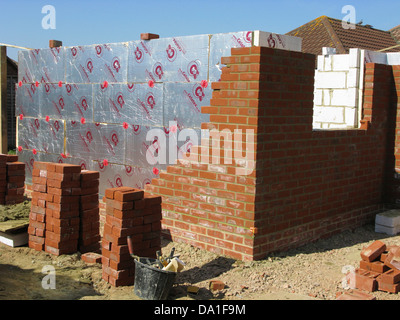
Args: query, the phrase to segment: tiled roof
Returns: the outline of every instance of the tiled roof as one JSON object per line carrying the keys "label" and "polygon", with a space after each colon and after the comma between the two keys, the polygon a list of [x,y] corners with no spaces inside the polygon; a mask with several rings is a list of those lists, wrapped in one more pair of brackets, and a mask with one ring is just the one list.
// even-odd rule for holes
{"label": "tiled roof", "polygon": [[[303,38],[303,52],[311,53],[317,55],[322,54],[322,47],[331,47],[336,48],[336,53],[341,54],[348,53],[350,48],[358,48],[376,51],[394,46],[398,44],[390,31],[384,31],[376,29],[370,26],[362,25],[355,25],[355,29],[346,29],[342,27],[342,21],[324,16],[322,16],[310,22],[286,34]],[[400,51],[400,47],[385,51],[387,52]],[[398,33],[400,36],[400,27]]]}

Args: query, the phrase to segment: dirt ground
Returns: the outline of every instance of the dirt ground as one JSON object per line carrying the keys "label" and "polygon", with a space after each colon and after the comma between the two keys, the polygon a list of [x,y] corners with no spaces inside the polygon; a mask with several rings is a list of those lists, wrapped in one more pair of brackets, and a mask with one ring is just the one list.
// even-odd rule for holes
{"label": "dirt ground", "polygon": [[[202,250],[183,243],[176,243],[163,240],[162,254],[168,255],[172,247],[175,247],[175,252],[186,265],[182,271],[178,273],[168,300],[335,300],[337,292],[345,290],[342,281],[344,277],[343,269],[349,266],[359,267],[361,249],[379,238],[388,245],[400,245],[400,235],[392,237],[374,232],[374,225],[367,225],[352,231],[347,231],[332,237],[309,244],[296,249],[268,256],[263,261],[249,262],[242,262]],[[43,252],[36,251],[25,246],[13,248],[0,242],[0,300],[136,300],[141,299],[135,295],[133,286],[114,287],[102,280],[102,271],[101,264],[88,264],[81,260],[79,253],[68,255],[56,256]],[[44,270],[49,266],[54,267],[56,289],[43,289],[42,284],[47,274]],[[371,293],[378,300],[400,300],[400,295],[378,291]],[[217,278],[225,283],[225,289],[218,291],[209,291],[209,281]],[[188,286],[195,286],[200,289],[197,294],[187,292]],[[30,205],[26,203],[22,207]]]}

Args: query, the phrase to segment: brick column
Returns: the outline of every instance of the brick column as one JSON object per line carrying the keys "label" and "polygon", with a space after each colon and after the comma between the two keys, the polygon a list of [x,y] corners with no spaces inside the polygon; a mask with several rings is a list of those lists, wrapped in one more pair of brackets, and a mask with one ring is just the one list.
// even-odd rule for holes
{"label": "brick column", "polygon": [[77,165],[73,165],[57,163],[47,163],[47,191],[49,198],[46,204],[46,223],[45,246],[45,251],[54,255],[71,254],[78,251],[79,228],[80,221],[79,214],[80,190],[80,177],[81,167]]}
{"label": "brick column", "polygon": [[81,184],[80,209],[79,215],[80,219],[80,225],[79,230],[80,234],[78,244],[80,253],[94,252],[99,253],[101,244],[100,227],[99,197],[99,181],[100,173],[96,171],[81,170],[80,180]]}
{"label": "brick column", "polygon": [[130,255],[126,237],[131,236],[133,246],[134,254],[140,257],[156,258],[156,251],[161,250],[161,197],[148,195],[143,190],[127,187],[118,187],[114,188],[106,189],[104,199],[106,206],[106,217],[102,242],[102,278],[114,286],[119,286],[132,285],[134,281],[135,264],[133,259]]}

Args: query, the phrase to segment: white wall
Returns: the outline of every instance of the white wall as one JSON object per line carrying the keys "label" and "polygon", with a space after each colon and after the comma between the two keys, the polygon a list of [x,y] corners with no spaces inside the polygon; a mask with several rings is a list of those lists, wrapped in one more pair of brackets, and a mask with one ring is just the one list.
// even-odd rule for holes
{"label": "white wall", "polygon": [[360,56],[361,50],[357,49],[351,49],[349,54],[336,54],[324,47],[323,55],[318,56],[317,68],[315,74],[314,109],[314,116],[313,125],[314,129],[347,129],[357,127],[359,120],[358,114],[360,95],[361,84],[362,86]]}

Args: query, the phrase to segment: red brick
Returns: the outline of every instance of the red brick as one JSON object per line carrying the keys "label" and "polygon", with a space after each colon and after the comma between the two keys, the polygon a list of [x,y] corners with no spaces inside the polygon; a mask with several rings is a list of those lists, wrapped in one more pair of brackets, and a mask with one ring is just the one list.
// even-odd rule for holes
{"label": "red brick", "polygon": [[114,199],[114,195],[115,191],[116,191],[120,188],[117,187],[115,188],[109,188],[105,190],[105,198],[113,200],[111,199]]}
{"label": "red brick", "polygon": [[100,177],[100,173],[98,171],[82,170],[81,173],[80,178],[81,176],[81,181],[94,180],[98,180]]}
{"label": "red brick", "polygon": [[361,251],[361,258],[365,261],[371,262],[379,258],[379,257],[386,249],[386,245],[381,241],[377,240],[365,248]]}
{"label": "red brick", "polygon": [[392,293],[396,293],[400,292],[400,283],[393,284],[383,281],[382,278],[383,275],[379,275],[381,276],[377,277],[377,284],[378,284],[377,288],[378,290],[387,292]]}
{"label": "red brick", "polygon": [[158,39],[159,37],[159,35],[158,34],[148,33],[141,33],[141,40],[147,40]]}
{"label": "red brick", "polygon": [[225,287],[225,283],[219,280],[211,280],[209,283],[209,289],[212,291],[223,290]]}
{"label": "red brick", "polygon": [[380,261],[374,261],[370,262],[362,260],[360,262],[360,268],[365,270],[370,271],[381,273],[385,272],[385,271],[389,270],[389,267],[382,262]]}
{"label": "red brick", "polygon": [[25,163],[21,162],[9,162],[11,163],[7,163],[7,171],[10,172],[14,171],[25,170]]}
{"label": "red brick", "polygon": [[351,290],[343,292],[338,293],[336,299],[337,300],[376,300],[376,297],[372,296],[372,295],[362,291],[354,289],[351,289]]}
{"label": "red brick", "polygon": [[69,173],[80,173],[81,171],[81,167],[78,165],[69,164],[63,163],[56,163],[55,166],[55,172],[58,173],[66,174]]}
{"label": "red brick", "polygon": [[87,263],[101,263],[102,258],[101,254],[96,253],[92,252],[88,252],[81,255],[81,259]]}
{"label": "red brick", "polygon": [[391,269],[385,272],[380,276],[380,280],[385,283],[390,284],[395,284],[399,282],[400,282],[400,271],[395,269]]}
{"label": "red brick", "polygon": [[374,272],[370,271],[366,271],[358,268],[355,270],[355,274],[356,288],[372,292],[377,290],[377,283],[376,279],[379,275],[379,273]]}
{"label": "red brick", "polygon": [[144,191],[143,190],[131,188],[130,190],[116,190],[114,194],[114,199],[118,201],[124,202],[125,201],[133,201],[142,199],[144,195]]}
{"label": "red brick", "polygon": [[394,247],[389,251],[384,263],[388,266],[393,269],[400,270],[400,247]]}

